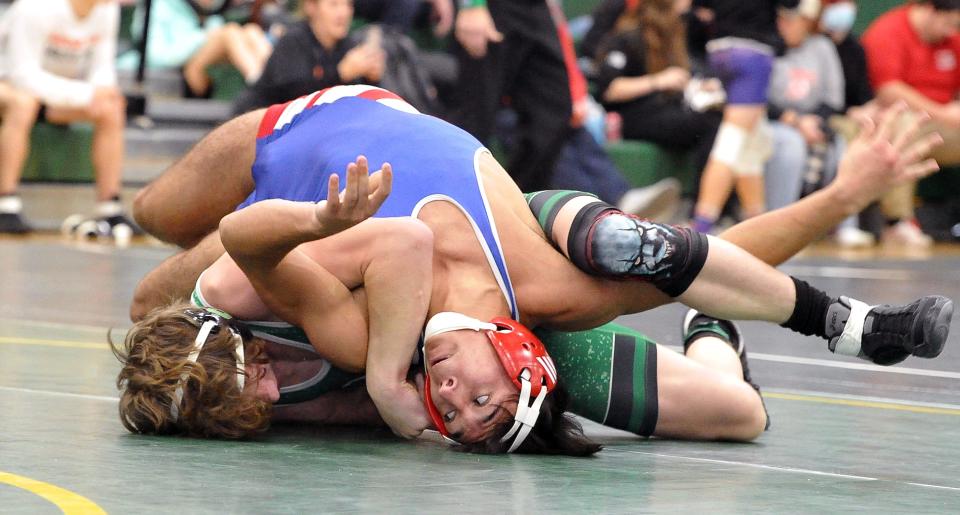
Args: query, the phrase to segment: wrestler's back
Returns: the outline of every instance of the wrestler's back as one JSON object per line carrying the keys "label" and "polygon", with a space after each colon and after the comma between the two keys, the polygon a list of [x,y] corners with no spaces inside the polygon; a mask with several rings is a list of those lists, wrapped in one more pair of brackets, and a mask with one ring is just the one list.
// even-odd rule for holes
{"label": "wrestler's back", "polygon": [[[543,325],[559,329],[590,328],[647,305],[643,299],[657,291],[641,283],[613,283],[583,274],[546,241],[520,190],[494,158],[468,133],[435,118],[402,109],[392,100],[336,95],[320,92],[298,107],[295,103],[274,111],[276,125],[258,140],[257,156],[253,171],[256,187],[248,203],[272,197],[314,202],[327,197],[327,179],[332,172],[345,170],[348,163],[363,153],[375,168],[385,161],[395,166],[394,190],[375,216],[417,216],[435,232],[434,291],[430,311],[460,311],[480,318],[511,314],[505,297],[516,296],[521,320],[532,326]],[[365,87],[368,94],[401,100],[390,92]]]}
{"label": "wrestler's back", "polygon": [[[637,281],[614,281],[589,275],[580,270],[568,259],[549,243],[516,184],[494,158],[488,155],[481,160],[480,167],[485,193],[491,205],[523,322],[532,327],[541,326],[559,330],[582,330],[599,326],[623,314],[648,310],[670,300],[650,284]],[[435,234],[435,241],[443,241],[444,236]]]}

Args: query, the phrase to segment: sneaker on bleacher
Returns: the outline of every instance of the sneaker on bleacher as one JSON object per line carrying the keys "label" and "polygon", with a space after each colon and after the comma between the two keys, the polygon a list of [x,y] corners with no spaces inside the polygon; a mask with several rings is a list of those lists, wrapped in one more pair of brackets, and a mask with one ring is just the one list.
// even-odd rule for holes
{"label": "sneaker on bleacher", "polygon": [[905,247],[920,249],[928,248],[933,245],[933,241],[932,237],[922,232],[921,228],[915,219],[902,220],[895,224],[884,229],[881,240],[885,245]]}
{"label": "sneaker on bleacher", "polygon": [[18,195],[2,195],[0,198],[0,233],[13,234],[26,234],[32,232],[33,228],[24,218],[22,214],[22,201]]}

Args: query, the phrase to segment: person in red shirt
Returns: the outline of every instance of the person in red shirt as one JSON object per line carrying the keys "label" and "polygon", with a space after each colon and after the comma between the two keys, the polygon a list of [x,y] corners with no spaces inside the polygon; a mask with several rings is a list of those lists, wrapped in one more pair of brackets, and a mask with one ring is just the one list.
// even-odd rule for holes
{"label": "person in red shirt", "polygon": [[[917,0],[889,11],[874,21],[861,38],[867,56],[869,77],[880,105],[889,105],[902,100],[914,110],[928,113],[934,122],[933,127],[943,136],[946,143],[934,156],[941,165],[960,164],[960,103],[957,99],[960,81],[960,0]],[[913,211],[915,184],[908,184],[886,196],[882,205],[889,226],[884,234],[884,240],[922,247],[931,246],[932,240],[926,235],[922,234],[916,224]]]}

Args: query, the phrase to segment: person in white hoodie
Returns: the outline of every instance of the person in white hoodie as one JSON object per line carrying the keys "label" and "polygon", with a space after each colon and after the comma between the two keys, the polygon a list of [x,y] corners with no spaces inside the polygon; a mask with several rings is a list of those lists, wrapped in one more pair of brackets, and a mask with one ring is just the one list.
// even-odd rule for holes
{"label": "person in white hoodie", "polygon": [[[94,126],[92,157],[96,178],[97,203],[93,218],[100,223],[101,231],[109,234],[120,225],[135,226],[124,214],[119,200],[122,161],[124,153],[125,98],[118,88],[114,63],[119,20],[119,6],[114,0],[15,0],[0,22],[0,33],[3,42],[0,54],[0,71],[4,80],[35,98],[38,119],[57,124],[68,124],[79,121],[91,122]],[[0,168],[0,185],[13,184],[15,189],[21,169],[17,168]],[[12,204],[21,204],[16,195]]]}

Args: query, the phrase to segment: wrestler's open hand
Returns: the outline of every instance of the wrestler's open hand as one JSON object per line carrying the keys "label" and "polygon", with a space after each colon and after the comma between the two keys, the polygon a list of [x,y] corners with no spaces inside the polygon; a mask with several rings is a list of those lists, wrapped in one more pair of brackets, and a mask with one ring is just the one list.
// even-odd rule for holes
{"label": "wrestler's open hand", "polygon": [[862,121],[860,133],[849,145],[839,165],[837,179],[830,185],[845,196],[848,202],[858,211],[878,199],[895,186],[923,178],[940,169],[936,161],[927,157],[932,149],[944,141],[938,133],[925,133],[921,130],[930,118],[926,113],[915,114],[902,130],[898,130],[898,122],[907,110],[905,104],[899,103],[881,112],[876,123],[868,119]]}
{"label": "wrestler's open hand", "polygon": [[346,173],[346,185],[343,192],[339,192],[340,177],[336,174],[331,174],[328,185],[328,199],[316,204],[316,216],[327,235],[338,233],[372,216],[380,208],[392,189],[392,168],[389,163],[384,163],[380,171],[370,174],[367,159],[360,155],[355,162],[348,165]]}

